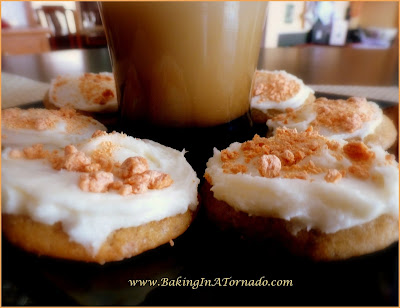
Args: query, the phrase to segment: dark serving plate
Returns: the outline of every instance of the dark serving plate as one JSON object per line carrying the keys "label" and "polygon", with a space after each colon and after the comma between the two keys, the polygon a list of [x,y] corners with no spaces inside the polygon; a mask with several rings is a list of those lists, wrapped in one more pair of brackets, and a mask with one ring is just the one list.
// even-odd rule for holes
{"label": "dark serving plate", "polygon": [[[398,306],[398,243],[376,253],[343,261],[327,262],[315,262],[291,255],[273,241],[261,243],[254,242],[221,232],[207,221],[201,207],[197,218],[185,234],[176,239],[173,247],[168,244],[126,260],[102,265],[52,259],[27,253],[11,245],[6,239],[2,237],[2,306],[32,305],[37,306],[70,306],[81,305],[98,306],[102,305],[109,306],[137,305],[150,306]],[[386,102],[378,102],[397,125],[398,121],[398,105]],[[248,134],[264,134],[265,126],[251,128]],[[330,98],[342,98],[336,95],[317,93],[317,96],[324,96]],[[398,144],[389,150],[397,156]],[[281,284],[281,286],[267,286],[266,279],[271,284]],[[39,101],[34,107],[42,106]]]}

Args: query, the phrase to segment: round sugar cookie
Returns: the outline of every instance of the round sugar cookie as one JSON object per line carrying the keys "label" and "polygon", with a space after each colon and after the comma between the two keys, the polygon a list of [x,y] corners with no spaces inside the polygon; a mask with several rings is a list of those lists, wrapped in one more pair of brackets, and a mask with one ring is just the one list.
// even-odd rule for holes
{"label": "round sugar cookie", "polygon": [[108,124],[114,123],[117,118],[118,103],[115,82],[113,74],[108,72],[100,73],[86,73],[78,75],[61,75],[51,80],[50,88],[43,99],[44,106],[49,109],[56,109],[68,107],[76,109],[83,114],[91,116],[103,123]]}
{"label": "round sugar cookie", "polygon": [[310,128],[303,132],[298,132],[294,129],[278,128],[275,135],[269,138],[263,138],[257,135],[253,139],[243,143],[234,143],[222,151],[215,149],[214,154],[209,160],[205,172],[206,182],[202,190],[203,201],[208,217],[223,229],[233,230],[242,235],[257,238],[271,238],[277,240],[295,254],[306,256],[316,260],[339,260],[374,252],[383,249],[398,240],[398,217],[399,177],[398,164],[393,156],[378,146],[369,147],[359,141],[334,140],[323,136]]}
{"label": "round sugar cookie", "polygon": [[211,190],[210,192],[211,185],[207,182],[202,188],[202,193],[203,203],[207,214],[207,218],[215,224],[222,230],[228,232],[232,232],[244,237],[258,240],[275,239],[290,252],[296,255],[306,257],[318,261],[327,261],[342,260],[375,252],[383,249],[398,241],[398,221],[393,215],[383,215],[370,222],[334,233],[328,234],[312,229],[308,231],[302,230],[296,234],[292,234],[292,229],[296,227],[288,221],[282,219],[252,215],[242,211],[237,210],[225,202],[215,199]]}
{"label": "round sugar cookie", "polygon": [[105,126],[91,117],[85,116],[78,113],[73,109],[69,108],[64,108],[57,110],[49,110],[41,108],[19,109],[21,108],[10,108],[2,110],[2,147],[24,147],[39,144],[58,147],[63,147],[72,143],[78,143],[90,138],[94,132],[100,130],[105,131],[107,130]]}
{"label": "round sugar cookie", "polygon": [[299,108],[305,104],[311,103],[315,100],[314,91],[303,83],[303,81],[295,76],[284,71],[275,71],[259,70],[255,72],[252,84],[250,110],[252,120],[256,123],[266,123],[267,120],[275,116],[284,112],[289,109],[294,110]]}
{"label": "round sugar cookie", "polygon": [[352,140],[360,140],[366,143],[373,143],[387,149],[396,141],[397,131],[391,120],[383,114],[382,109],[375,103],[359,97],[351,97],[346,100],[340,99],[335,100],[322,97],[315,100],[312,104],[303,106],[296,110],[287,110],[287,112],[277,115],[267,121],[267,125],[270,130],[271,136],[278,127],[296,128],[299,131],[304,131],[311,126],[322,135],[335,139]]}
{"label": "round sugar cookie", "polygon": [[36,145],[22,149],[18,148],[6,148],[2,154],[2,202],[3,232],[10,241],[26,250],[40,255],[81,261],[102,263],[119,260],[136,255],[172,240],[180,235],[188,228],[196,213],[198,204],[198,193],[197,188],[199,181],[193,169],[185,159],[184,153],[149,140],[138,139],[116,132],[108,134],[103,131],[97,131],[90,139],[79,144],[66,146],[63,150],[52,150]]}
{"label": "round sugar cookie", "polygon": [[96,255],[90,254],[83,246],[78,243],[71,241],[68,235],[63,231],[61,223],[50,225],[37,222],[26,216],[22,215],[10,215],[6,214],[2,216],[2,230],[9,241],[15,245],[29,252],[39,255],[43,255],[58,258],[103,264],[112,261],[117,261],[132,257],[172,241],[186,231],[195,217],[195,212],[189,210],[184,213],[165,218],[160,221],[153,221],[137,227],[122,228],[115,231],[108,236]]}

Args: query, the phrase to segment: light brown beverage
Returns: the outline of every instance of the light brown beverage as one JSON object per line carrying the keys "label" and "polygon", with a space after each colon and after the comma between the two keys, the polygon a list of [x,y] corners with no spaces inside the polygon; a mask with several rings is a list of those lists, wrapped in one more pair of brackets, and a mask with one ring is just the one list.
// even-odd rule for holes
{"label": "light brown beverage", "polygon": [[256,68],[265,16],[266,2],[100,2],[100,9],[105,27],[116,81],[121,114],[123,118],[138,121],[142,120],[158,126],[179,127],[209,127],[227,123],[245,114],[249,108],[249,95],[252,77]]}

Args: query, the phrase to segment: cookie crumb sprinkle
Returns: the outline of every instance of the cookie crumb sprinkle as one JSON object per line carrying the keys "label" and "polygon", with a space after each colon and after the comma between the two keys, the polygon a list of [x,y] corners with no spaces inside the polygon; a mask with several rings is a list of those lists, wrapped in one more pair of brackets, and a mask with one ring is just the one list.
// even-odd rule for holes
{"label": "cookie crumb sprinkle", "polygon": [[279,175],[281,168],[281,162],[277,156],[273,155],[262,155],[258,161],[258,170],[261,176],[269,178],[273,178],[279,176]]}
{"label": "cookie crumb sprinkle", "polygon": [[300,84],[295,80],[285,77],[282,73],[275,74],[269,73],[257,72],[255,76],[255,80],[253,90],[253,96],[260,96],[259,104],[260,103],[267,100],[272,101],[279,103],[287,100],[296,95],[300,90]]}
{"label": "cookie crumb sprinkle", "polygon": [[324,178],[326,182],[331,183],[335,183],[339,181],[342,177],[342,175],[338,170],[334,169],[329,169],[328,172]]}
{"label": "cookie crumb sprinkle", "polygon": [[13,108],[10,108],[2,110],[2,123],[6,128],[18,130],[19,129],[26,129],[40,131],[49,130],[53,130],[62,123],[66,123],[65,128],[66,133],[80,133],[82,130],[91,125],[96,125],[97,121],[89,117],[81,115],[71,108],[62,108],[58,110],[38,109],[33,108],[27,109]]}
{"label": "cookie crumb sprinkle", "polygon": [[78,150],[74,145],[67,145],[62,153],[56,150],[52,152],[43,149],[43,144],[38,144],[22,149],[11,149],[8,155],[10,159],[46,159],[51,165],[53,169],[58,170],[64,169],[70,172],[77,172],[81,173],[79,178],[78,185],[80,189],[86,192],[91,192],[104,193],[113,190],[124,196],[144,193],[149,190],[157,190],[166,188],[172,185],[174,182],[170,175],[156,170],[150,170],[148,162],[144,157],[139,156],[129,157],[121,163],[113,161],[112,155],[115,145],[110,142],[102,142],[90,157],[83,152]]}

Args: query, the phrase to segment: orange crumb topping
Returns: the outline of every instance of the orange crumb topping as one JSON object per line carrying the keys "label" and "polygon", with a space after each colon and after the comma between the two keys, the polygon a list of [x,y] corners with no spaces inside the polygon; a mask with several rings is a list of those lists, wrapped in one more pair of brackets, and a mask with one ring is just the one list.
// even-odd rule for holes
{"label": "orange crumb topping", "polygon": [[97,150],[93,152],[91,156],[87,156],[84,152],[79,151],[75,146],[71,145],[66,146],[62,155],[56,150],[52,152],[43,149],[43,145],[39,144],[19,150],[14,149],[9,152],[9,158],[16,159],[26,158],[27,159],[47,159],[50,163],[53,169],[58,170],[64,169],[68,171],[81,173],[78,184],[81,190],[89,192],[99,192],[103,193],[112,190],[116,190],[120,194],[124,196],[126,195],[143,193],[150,189],[155,190],[166,188],[173,184],[173,181],[169,174],[154,170],[149,170],[149,166],[147,160],[143,157],[138,156],[134,157],[128,157],[123,163],[115,162],[112,158],[112,152],[117,147],[110,142],[101,142]]}
{"label": "orange crumb topping", "polygon": [[242,144],[241,149],[247,162],[256,157],[260,157],[263,155],[275,155],[281,162],[283,166],[297,164],[306,157],[316,153],[325,143],[325,138],[310,130],[299,133],[295,130],[277,128],[276,135],[270,138],[265,138],[255,135],[253,139]]}
{"label": "orange crumb topping", "polygon": [[349,173],[357,177],[362,179],[366,179],[370,176],[369,172],[372,162],[375,157],[375,153],[369,150],[367,146],[361,142],[350,142],[343,147],[343,151],[346,156],[351,159],[353,163],[348,169]]}
{"label": "orange crumb topping", "polygon": [[46,158],[49,153],[48,151],[43,149],[43,145],[41,144],[37,144],[30,147],[24,148],[23,151],[24,157],[28,159],[41,159]]}
{"label": "orange crumb topping", "polygon": [[317,116],[312,125],[318,128],[322,126],[327,127],[335,132],[340,132],[342,131],[351,133],[361,128],[364,123],[370,121],[372,118],[374,111],[373,107],[369,104],[365,98],[359,98],[353,97],[346,100],[331,100],[324,98],[318,98],[315,102]]}
{"label": "orange crumb topping", "polygon": [[221,151],[221,160],[224,162],[232,160],[234,160],[239,157],[239,153],[235,151],[230,151],[226,149]]}
{"label": "orange crumb topping", "polygon": [[131,177],[134,174],[142,173],[148,170],[149,167],[146,159],[142,157],[136,156],[138,157],[131,157],[125,160],[120,167],[120,171],[121,171],[120,177],[124,179]]}
{"label": "orange crumb topping", "polygon": [[79,186],[81,190],[88,192],[105,192],[108,190],[108,186],[113,182],[114,178],[113,174],[108,172],[102,171],[98,171],[90,173],[85,173],[81,174],[79,181]]}
{"label": "orange crumb topping", "polygon": [[92,134],[92,138],[96,138],[98,137],[107,135],[107,132],[99,130],[97,130]]}
{"label": "orange crumb topping", "polygon": [[213,185],[212,177],[206,172],[204,175],[204,177],[209,184],[212,185]]}
{"label": "orange crumb topping", "polygon": [[368,168],[366,168],[366,166],[362,164],[353,164],[348,168],[348,172],[354,176],[361,179],[368,179],[370,175]]}
{"label": "orange crumb topping", "polygon": [[269,178],[273,178],[279,176],[279,175],[281,168],[281,162],[277,156],[273,155],[262,155],[259,159],[257,163],[258,167],[258,170],[261,176]]}
{"label": "orange crumb topping", "polygon": [[[339,142],[328,139],[320,135],[310,127],[306,131],[298,133],[295,129],[278,128],[275,135],[269,138],[265,138],[255,135],[252,140],[242,143],[238,152],[227,150],[221,151],[221,159],[223,172],[234,174],[247,172],[248,166],[256,166],[259,174],[263,177],[272,178],[277,177],[306,180],[310,179],[310,175],[325,174],[324,178],[327,183],[335,183],[341,180],[347,173],[358,178],[368,178],[370,169],[375,155],[366,145],[361,142],[350,142],[342,147]],[[326,167],[318,166],[314,163],[313,158],[321,155],[324,151],[329,151],[330,155],[340,161],[346,157],[350,160],[351,166],[347,168],[330,169]],[[208,182],[212,184],[211,176],[206,173],[204,176]],[[392,161],[393,157],[387,156],[385,161]]]}
{"label": "orange crumb topping", "polygon": [[28,129],[40,131],[54,129],[59,123],[64,122],[66,123],[66,133],[78,133],[83,129],[91,125],[95,125],[96,121],[92,118],[80,115],[74,109],[68,108],[62,108],[58,110],[38,109],[31,108],[31,109],[10,108],[2,111],[2,123],[4,127],[11,129]]}
{"label": "orange crumb topping", "polygon": [[289,99],[298,93],[300,89],[300,84],[295,80],[289,78],[280,73],[276,74],[261,72],[256,72],[252,96],[260,96],[259,103],[266,100],[273,101],[278,103]]}
{"label": "orange crumb topping", "polygon": [[24,155],[23,151],[16,149],[14,149],[9,152],[9,157],[13,159],[19,159],[24,157]]}
{"label": "orange crumb topping", "polygon": [[343,150],[344,154],[352,160],[357,161],[367,161],[375,157],[375,156],[374,152],[368,149],[368,148],[364,143],[360,142],[356,142],[352,141],[354,142],[350,142],[343,146]]}
{"label": "orange crumb topping", "polygon": [[308,173],[305,171],[296,171],[294,172],[290,172],[284,175],[284,178],[295,179],[307,180],[309,177]]}
{"label": "orange crumb topping", "polygon": [[61,76],[57,76],[54,83],[54,87],[59,87],[64,85],[67,84],[67,80],[65,79]]}
{"label": "orange crumb topping", "polygon": [[392,154],[387,154],[385,157],[385,163],[383,164],[388,165],[394,164],[395,160],[395,156]]}
{"label": "orange crumb topping", "polygon": [[133,193],[133,189],[131,185],[125,184],[123,184],[118,190],[119,194],[120,194],[124,196],[128,195]]}
{"label": "orange crumb topping", "polygon": [[91,163],[91,159],[85,155],[85,153],[78,151],[73,145],[69,145],[65,147],[64,152],[64,162],[62,168],[63,168],[69,171],[75,171],[82,172],[86,171],[86,167],[90,165]]}
{"label": "orange crumb topping", "polygon": [[83,96],[88,103],[103,105],[107,104],[109,101],[115,97],[115,92],[113,89],[113,78],[109,76],[91,73],[87,73],[79,78],[79,88]]}
{"label": "orange crumb topping", "polygon": [[91,157],[92,161],[100,165],[102,169],[110,172],[114,168],[113,153],[114,151],[118,149],[119,146],[115,144],[110,141],[103,141],[98,145],[97,149],[92,152]]}
{"label": "orange crumb topping", "polygon": [[226,173],[236,174],[239,173],[246,173],[247,171],[247,166],[242,164],[239,164],[231,162],[228,161],[228,162],[223,163],[222,167],[225,174]]}
{"label": "orange crumb topping", "polygon": [[339,181],[342,177],[342,175],[338,170],[334,169],[329,169],[328,172],[324,178],[327,182],[331,183],[335,183]]}
{"label": "orange crumb topping", "polygon": [[[319,98],[314,101],[314,109],[316,113],[316,118],[310,125],[318,131],[321,127],[325,127],[335,132],[344,132],[351,133],[362,128],[363,124],[371,120],[375,111],[374,106],[364,98],[359,98],[353,97],[346,100],[330,100],[326,98]],[[288,110],[284,113],[275,116],[272,120],[281,122],[286,125],[290,122],[295,122],[299,114],[304,111],[301,109],[296,110]]]}

